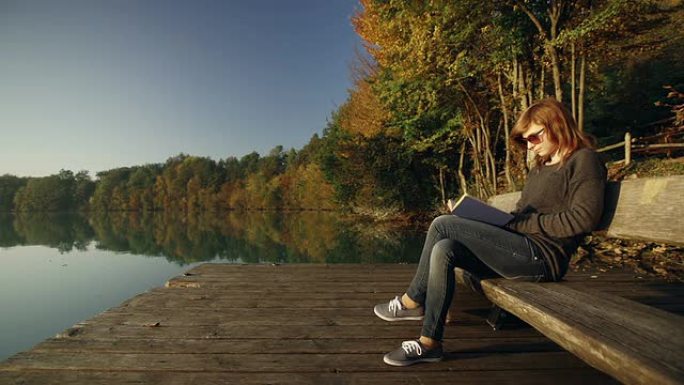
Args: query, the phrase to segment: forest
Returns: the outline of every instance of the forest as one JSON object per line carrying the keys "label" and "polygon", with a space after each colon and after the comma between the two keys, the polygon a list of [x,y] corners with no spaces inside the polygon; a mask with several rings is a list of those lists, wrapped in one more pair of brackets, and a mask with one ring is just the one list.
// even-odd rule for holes
{"label": "forest", "polygon": [[509,134],[517,115],[535,101],[552,96],[566,105],[582,129],[594,135],[603,144],[617,143],[627,130],[638,136],[683,127],[682,116],[674,116],[671,106],[683,103],[667,98],[684,89],[684,35],[679,27],[684,17],[684,4],[679,0],[508,0],[484,2],[471,0],[407,1],[403,0],[361,0],[350,22],[363,43],[349,71],[353,82],[345,102],[333,111],[319,134],[315,134],[300,150],[276,146],[265,156],[254,152],[239,158],[231,156],[219,160],[180,153],[161,163],[119,168],[98,172],[62,170],[48,177],[0,176],[0,211],[175,211],[189,213],[230,210],[342,210],[380,219],[437,209],[447,199],[465,192],[482,198],[519,188],[526,172],[525,154],[509,146]]}

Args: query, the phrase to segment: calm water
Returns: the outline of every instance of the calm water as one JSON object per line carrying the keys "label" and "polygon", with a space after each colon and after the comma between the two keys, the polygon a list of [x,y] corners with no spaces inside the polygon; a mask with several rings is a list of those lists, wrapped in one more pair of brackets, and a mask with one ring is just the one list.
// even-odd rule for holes
{"label": "calm water", "polygon": [[118,304],[138,293],[163,285],[165,281],[200,263],[210,262],[235,263],[416,263],[424,235],[417,232],[390,230],[373,225],[340,220],[335,213],[308,213],[284,214],[273,213],[231,213],[221,216],[187,216],[120,214],[90,217],[72,214],[0,215],[0,328],[0,361],[37,343],[77,323]]}

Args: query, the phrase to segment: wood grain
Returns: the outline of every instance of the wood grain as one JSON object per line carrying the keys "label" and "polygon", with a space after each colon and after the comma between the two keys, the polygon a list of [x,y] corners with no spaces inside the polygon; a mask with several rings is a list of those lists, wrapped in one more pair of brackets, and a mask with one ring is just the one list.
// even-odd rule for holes
{"label": "wood grain", "polygon": [[420,335],[421,322],[388,323],[376,318],[371,309],[376,303],[385,302],[405,288],[416,269],[416,265],[278,265],[211,265],[207,263],[170,282],[199,283],[199,288],[177,286],[154,289],[130,299],[39,344],[29,351],[17,354],[0,364],[0,384],[99,384],[122,383],[153,384],[218,383],[263,384],[442,384],[456,381],[461,384],[612,384],[612,379],[590,367],[532,328],[523,326],[494,333],[482,318],[490,303],[480,295],[460,292],[453,305],[459,307],[456,322],[447,327],[445,335],[445,361],[433,364],[413,366],[409,371],[387,366],[382,361],[383,354],[400,346],[400,342]]}
{"label": "wood grain", "polygon": [[640,304],[618,296],[579,290],[560,283],[537,284],[498,279],[481,281],[486,296],[496,304],[528,323],[564,348],[581,358],[587,363],[627,384],[679,384],[684,380],[684,317]]}

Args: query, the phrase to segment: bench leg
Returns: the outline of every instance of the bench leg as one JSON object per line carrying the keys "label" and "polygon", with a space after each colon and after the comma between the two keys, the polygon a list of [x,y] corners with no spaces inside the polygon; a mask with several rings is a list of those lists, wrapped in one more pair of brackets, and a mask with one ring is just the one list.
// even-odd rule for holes
{"label": "bench leg", "polygon": [[509,318],[510,314],[496,305],[492,305],[492,307],[486,321],[495,331],[500,330],[508,318]]}

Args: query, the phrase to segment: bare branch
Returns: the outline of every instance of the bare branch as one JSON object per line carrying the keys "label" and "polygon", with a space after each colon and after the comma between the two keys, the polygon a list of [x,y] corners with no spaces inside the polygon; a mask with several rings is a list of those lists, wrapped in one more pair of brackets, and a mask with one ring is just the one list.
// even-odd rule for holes
{"label": "bare branch", "polygon": [[538,30],[541,36],[546,40],[548,40],[547,34],[538,18],[525,6],[523,2],[519,0],[515,0],[516,5],[526,14],[527,14],[531,21],[534,23]]}

